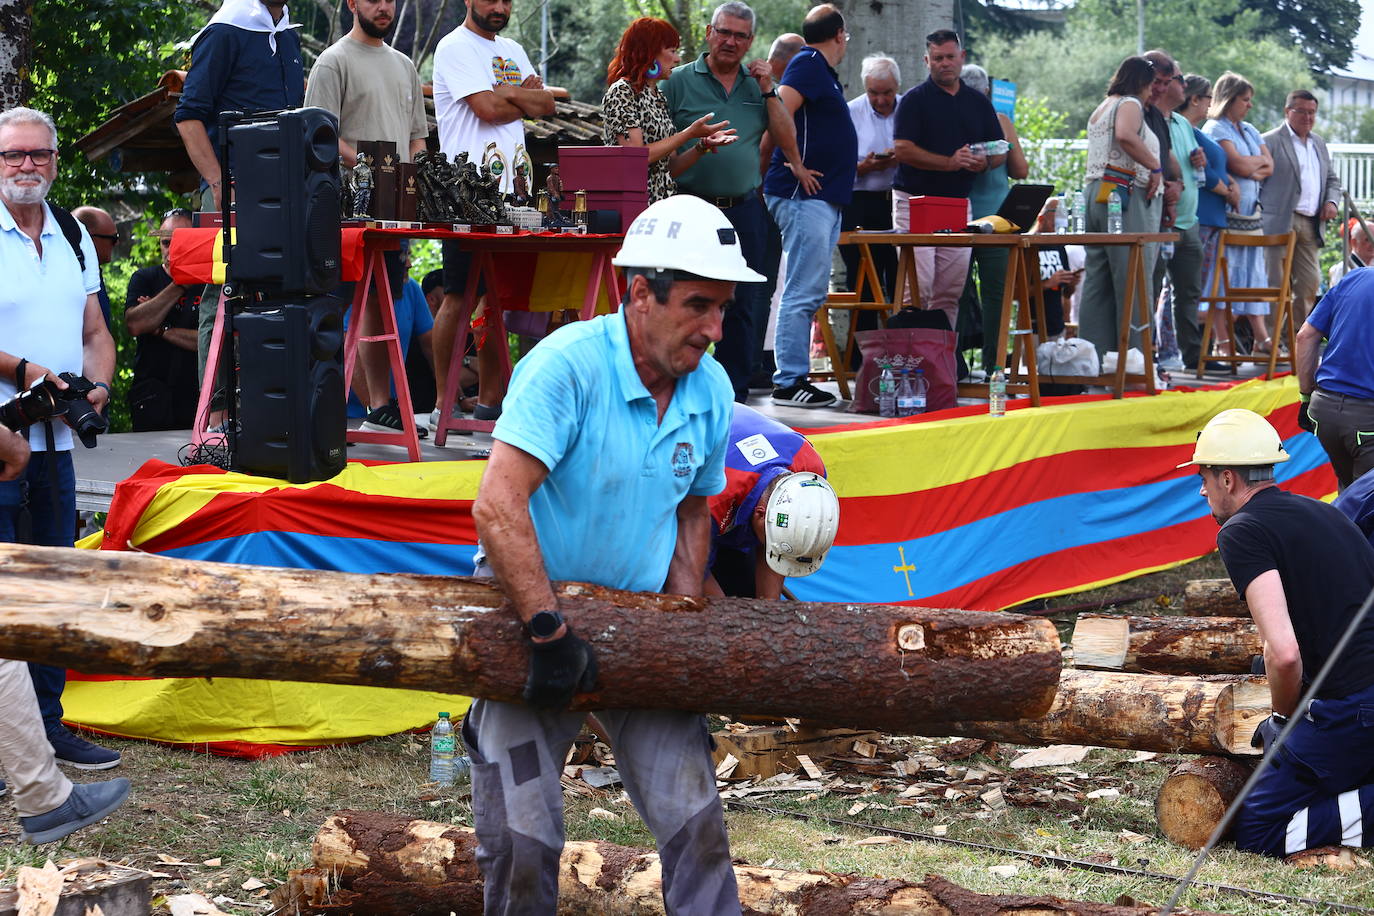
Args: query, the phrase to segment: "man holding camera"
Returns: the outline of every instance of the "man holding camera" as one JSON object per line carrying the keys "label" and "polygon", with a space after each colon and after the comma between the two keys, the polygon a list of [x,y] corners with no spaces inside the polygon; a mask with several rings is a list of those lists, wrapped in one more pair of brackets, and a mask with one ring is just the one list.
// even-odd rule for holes
{"label": "man holding camera", "polygon": [[[0,114],[0,277],[0,326],[4,331],[0,353],[0,405],[39,382],[60,394],[70,387],[58,374],[84,375],[92,384],[84,399],[98,412],[106,406],[115,365],[115,348],[96,297],[101,284],[96,254],[88,233],[63,211],[59,217],[44,201],[57,173],[56,125],[47,114],[18,106]],[[35,422],[26,433],[33,454],[22,477],[0,483],[0,541],[71,547],[75,530],[75,481],[71,456],[72,430],[63,422]],[[90,743],[67,730],[61,722],[65,669],[34,664],[30,667],[47,734],[59,761],[82,769],[105,769],[119,764],[121,755]]]}

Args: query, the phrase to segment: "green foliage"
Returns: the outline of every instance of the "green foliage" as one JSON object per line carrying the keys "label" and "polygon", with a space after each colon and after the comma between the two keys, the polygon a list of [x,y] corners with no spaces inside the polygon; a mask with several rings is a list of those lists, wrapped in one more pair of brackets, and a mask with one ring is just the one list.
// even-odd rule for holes
{"label": "green foliage", "polygon": [[[1069,12],[1062,31],[1042,31],[1013,38],[990,36],[980,47],[980,60],[995,77],[1017,82],[1019,95],[1045,99],[1052,109],[1068,113],[1070,131],[1082,130],[1121,60],[1135,52],[1134,4],[1117,0],[1081,0]],[[1163,48],[1174,56],[1185,73],[1199,73],[1214,81],[1226,69],[1242,73],[1256,88],[1250,121],[1264,131],[1281,119],[1282,104],[1288,90],[1315,85],[1305,57],[1292,43],[1265,36],[1265,18],[1238,0],[1151,0],[1147,7],[1146,46]]]}
{"label": "green foliage", "polygon": [[1045,99],[1022,97],[1016,101],[1015,125],[1027,157],[1029,168],[1028,180],[1035,183],[1052,184],[1059,194],[1083,187],[1086,164],[1086,149],[1070,149],[1064,141],[1072,136],[1068,128],[1069,115],[1052,109]]}
{"label": "green foliage", "polygon": [[116,259],[102,268],[102,273],[111,305],[112,321],[111,331],[116,345],[116,373],[111,385],[111,401],[108,415],[111,432],[127,432],[132,429],[127,400],[127,392],[132,383],[137,344],[136,339],[128,331],[124,321],[124,309],[129,279],[137,269],[160,262],[161,254],[157,238],[143,228],[160,226],[162,210],[150,203],[149,210],[135,225],[131,250],[126,257]]}
{"label": "green foliage", "polygon": [[[159,0],[39,0],[34,5],[32,24],[33,54],[29,106],[51,113],[57,123],[62,154],[54,200],[69,206],[104,198],[110,184],[120,185],[123,193],[141,199],[155,192],[132,176],[112,174],[104,163],[91,164],[73,147],[73,142],[104,122],[115,108],[151,91],[165,69],[184,66],[184,54],[172,48],[171,42],[189,37],[207,17],[194,3],[164,3]],[[152,187],[161,186],[158,175]]]}
{"label": "green foliage", "polygon": [[1242,5],[1250,11],[1260,14],[1258,31],[1285,46],[1296,39],[1308,59],[1310,69],[1318,73],[1347,66],[1353,54],[1353,40],[1360,27],[1361,8],[1357,0],[1242,0]]}
{"label": "green foliage", "polygon": [[1374,109],[1346,105],[1319,112],[1319,122],[1316,129],[1328,142],[1347,143],[1374,143]]}

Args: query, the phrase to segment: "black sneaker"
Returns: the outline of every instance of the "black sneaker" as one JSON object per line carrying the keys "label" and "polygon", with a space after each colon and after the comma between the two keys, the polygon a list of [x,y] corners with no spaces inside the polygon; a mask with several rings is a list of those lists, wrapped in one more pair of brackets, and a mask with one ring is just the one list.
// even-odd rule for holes
{"label": "black sneaker", "polygon": [[118,766],[122,759],[120,753],[104,748],[84,739],[63,726],[59,725],[47,730],[47,738],[54,751],[57,762],[82,770],[103,770]]}
{"label": "black sneaker", "polygon": [[784,387],[775,387],[771,396],[774,403],[784,405],[809,409],[829,407],[837,403],[838,398],[806,382],[800,382],[792,386]]}
{"label": "black sneaker", "polygon": [[361,429],[379,432],[399,432],[405,428],[397,405],[392,401],[369,412],[361,425]]}
{"label": "black sneaker", "polygon": [[761,393],[773,391],[772,370],[759,369],[752,374],[748,382],[748,390],[753,393]]}

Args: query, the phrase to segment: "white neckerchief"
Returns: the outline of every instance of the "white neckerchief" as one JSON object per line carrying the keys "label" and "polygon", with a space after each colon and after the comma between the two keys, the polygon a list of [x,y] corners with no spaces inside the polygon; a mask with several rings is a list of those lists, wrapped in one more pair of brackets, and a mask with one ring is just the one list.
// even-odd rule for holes
{"label": "white neckerchief", "polygon": [[[290,22],[289,7],[283,7],[283,14],[279,22],[273,22],[271,14],[260,0],[224,0],[222,6],[211,18],[206,27],[214,24],[223,23],[248,31],[267,32],[270,50],[274,56],[277,50],[276,35],[280,32],[295,28],[299,28],[302,24]],[[205,29],[201,29],[190,41],[193,46]]]}

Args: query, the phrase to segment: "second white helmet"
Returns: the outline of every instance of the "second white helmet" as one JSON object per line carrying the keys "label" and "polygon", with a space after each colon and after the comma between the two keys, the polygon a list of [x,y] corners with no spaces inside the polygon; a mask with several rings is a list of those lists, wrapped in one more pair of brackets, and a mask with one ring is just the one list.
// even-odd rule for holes
{"label": "second white helmet", "polygon": [[735,228],[718,208],[700,198],[689,195],[674,195],[653,204],[640,213],[627,229],[622,247],[612,261],[616,266],[663,270],[679,270],[709,279],[739,282],[763,282],[765,278],[747,266]]}
{"label": "second white helmet", "polygon": [[768,499],[764,521],[766,561],[775,572],[788,577],[806,576],[819,569],[837,534],[839,518],[839,504],[833,489],[825,478],[813,472],[797,472],[780,477]]}

